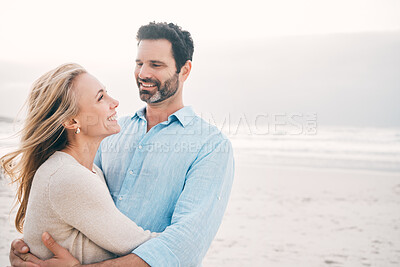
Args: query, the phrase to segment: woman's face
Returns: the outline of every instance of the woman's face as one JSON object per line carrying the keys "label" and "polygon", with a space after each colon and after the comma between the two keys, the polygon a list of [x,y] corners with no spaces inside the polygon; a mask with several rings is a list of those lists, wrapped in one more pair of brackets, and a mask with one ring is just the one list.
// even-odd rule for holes
{"label": "woman's face", "polygon": [[75,121],[80,125],[81,135],[96,137],[104,137],[120,132],[120,127],[117,121],[117,117],[116,108],[120,103],[109,95],[108,95],[105,88],[95,77],[88,73],[84,73],[76,77],[74,81],[74,89],[77,96],[79,109],[79,114],[75,117]]}

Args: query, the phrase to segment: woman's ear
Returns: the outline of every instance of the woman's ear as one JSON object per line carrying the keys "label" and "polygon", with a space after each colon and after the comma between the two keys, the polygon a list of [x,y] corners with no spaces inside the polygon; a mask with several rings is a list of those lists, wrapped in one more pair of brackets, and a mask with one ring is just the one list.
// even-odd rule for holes
{"label": "woman's ear", "polygon": [[62,124],[64,128],[71,130],[75,130],[80,127],[79,123],[74,119],[71,119],[67,121]]}

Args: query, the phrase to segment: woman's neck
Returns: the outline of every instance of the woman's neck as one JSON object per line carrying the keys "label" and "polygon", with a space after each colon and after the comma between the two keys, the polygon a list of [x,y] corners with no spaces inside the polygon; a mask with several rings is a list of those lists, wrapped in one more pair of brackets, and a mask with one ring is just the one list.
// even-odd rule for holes
{"label": "woman's neck", "polygon": [[76,159],[79,163],[91,171],[93,171],[93,165],[94,159],[100,143],[100,141],[90,141],[76,140],[75,138],[74,142],[71,142],[68,146],[61,150],[61,151],[66,153],[70,155]]}

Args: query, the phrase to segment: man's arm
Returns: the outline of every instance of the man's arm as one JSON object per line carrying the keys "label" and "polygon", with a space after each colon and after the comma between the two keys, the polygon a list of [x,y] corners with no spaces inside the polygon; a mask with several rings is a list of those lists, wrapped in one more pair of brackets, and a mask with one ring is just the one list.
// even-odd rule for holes
{"label": "man's arm", "polygon": [[148,241],[137,248],[133,252],[152,266],[196,266],[200,264],[208,249],[220,225],[227,204],[233,181],[234,165],[233,154],[231,143],[226,139],[219,138],[213,142],[205,144],[187,173],[185,186],[176,204],[171,220],[171,225],[166,228],[159,236]]}
{"label": "man's arm", "polygon": [[[81,267],[79,261],[72,256],[67,250],[54,241],[54,239],[47,233],[42,234],[42,240],[44,244],[54,255],[54,257],[45,261],[39,259],[29,252],[29,248],[26,243],[19,239],[13,241],[11,246],[10,255],[10,262],[13,267]],[[93,267],[103,267],[108,266],[113,267],[120,266],[145,267],[149,267],[149,265],[135,254],[129,254],[126,256],[98,263],[87,265]]]}
{"label": "man's arm", "polygon": [[120,267],[124,266],[141,267],[151,267],[148,264],[135,254],[131,253],[131,254],[121,257],[106,261],[93,264],[86,265],[84,266],[93,267]]}
{"label": "man's arm", "polygon": [[232,185],[234,169],[233,152],[229,140],[223,140],[216,144],[206,144],[202,149],[195,161],[188,172],[186,179],[186,183],[181,195],[178,200],[172,218],[171,225],[164,230],[158,237],[154,238],[139,246],[132,254],[99,263],[88,265],[92,267],[114,266],[116,267],[127,266],[138,266],[142,267],[154,266],[191,266],[199,264],[206,253],[220,225],[227,203]]}

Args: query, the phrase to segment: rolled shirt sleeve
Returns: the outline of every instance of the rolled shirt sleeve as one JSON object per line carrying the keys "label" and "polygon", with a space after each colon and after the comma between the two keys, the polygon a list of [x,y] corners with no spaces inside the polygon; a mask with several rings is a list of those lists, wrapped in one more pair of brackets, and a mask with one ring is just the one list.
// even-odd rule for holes
{"label": "rolled shirt sleeve", "polygon": [[206,143],[201,149],[197,157],[190,167],[187,173],[184,187],[175,207],[170,224],[159,236],[148,241],[137,248],[133,252],[153,267],[158,266],[199,266],[220,226],[227,204],[233,182],[234,170],[234,163],[232,147],[230,141],[225,138],[220,138],[217,142]]}

